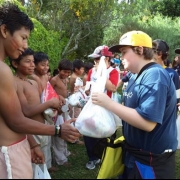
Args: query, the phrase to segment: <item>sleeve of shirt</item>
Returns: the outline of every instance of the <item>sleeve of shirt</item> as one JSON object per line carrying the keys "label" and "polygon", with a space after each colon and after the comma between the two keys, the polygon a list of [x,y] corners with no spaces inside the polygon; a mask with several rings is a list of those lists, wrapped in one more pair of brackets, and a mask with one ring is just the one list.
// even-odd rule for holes
{"label": "sleeve of shirt", "polygon": [[90,81],[91,77],[90,79],[92,73],[92,69],[90,69],[88,73],[87,80],[88,81]]}
{"label": "sleeve of shirt", "polygon": [[117,70],[115,69],[114,69],[110,72],[109,79],[112,83],[113,84],[116,86],[117,86],[119,79],[119,74]]}

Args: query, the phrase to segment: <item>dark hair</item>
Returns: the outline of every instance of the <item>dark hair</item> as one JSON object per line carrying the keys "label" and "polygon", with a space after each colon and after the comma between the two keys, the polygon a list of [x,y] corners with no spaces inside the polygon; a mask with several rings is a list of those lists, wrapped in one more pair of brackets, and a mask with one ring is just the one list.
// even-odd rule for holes
{"label": "dark hair", "polygon": [[75,69],[79,69],[78,70],[83,67],[84,67],[84,62],[83,61],[79,59],[75,59],[73,62],[73,72],[75,72]]}
{"label": "dark hair", "polygon": [[[143,51],[144,59],[149,60],[153,59],[154,55],[154,49],[152,48],[143,47]],[[136,54],[141,55],[140,48],[139,46],[134,46],[136,47],[132,47],[133,50]]]}
{"label": "dark hair", "polygon": [[169,52],[168,54],[169,47],[165,41],[161,40],[161,43],[165,46],[167,51],[163,50],[162,51],[159,47],[158,49],[158,41],[154,40],[152,44],[154,49],[154,52],[158,54],[158,55],[162,55],[162,57],[161,57],[164,62],[168,57],[169,56]]}
{"label": "dark hair", "polygon": [[116,58],[116,56],[119,56],[119,60],[120,59],[120,55],[117,53],[115,53],[113,57]]}
{"label": "dark hair", "polygon": [[16,59],[9,58],[10,64],[11,67],[15,70],[17,69],[13,66],[12,61],[15,61],[18,65],[19,63],[22,59],[24,57],[30,55],[34,55],[34,51],[32,49],[28,48]]}
{"label": "dark hair", "polygon": [[63,59],[59,62],[58,67],[59,71],[64,70],[71,70],[72,72],[73,66],[73,65],[71,61],[67,59]]}
{"label": "dark hair", "polygon": [[51,69],[49,67],[48,72],[49,73],[51,73]]}
{"label": "dark hair", "polygon": [[[172,68],[176,68],[179,64],[180,66],[180,55],[176,55],[173,60],[172,63]],[[178,60],[176,61],[175,59],[177,56]]]}
{"label": "dark hair", "polygon": [[59,72],[58,68],[56,68],[55,70],[54,68],[53,75],[54,76],[56,76]]}
{"label": "dark hair", "polygon": [[17,5],[7,2],[6,3],[0,6],[0,25],[5,24],[7,28],[11,34],[11,35],[17,30],[22,29],[20,28],[24,27],[30,30],[31,32],[34,28],[34,27],[33,23],[29,17],[23,12],[19,9]]}
{"label": "dark hair", "polygon": [[85,64],[84,62],[84,66],[85,70],[84,68],[85,73],[88,73],[89,70],[93,68],[94,64],[93,66],[93,63],[89,62],[86,62]]}
{"label": "dark hair", "polygon": [[49,61],[49,59],[48,55],[43,52],[36,52],[34,55],[34,62],[36,66],[39,62],[45,61]]}

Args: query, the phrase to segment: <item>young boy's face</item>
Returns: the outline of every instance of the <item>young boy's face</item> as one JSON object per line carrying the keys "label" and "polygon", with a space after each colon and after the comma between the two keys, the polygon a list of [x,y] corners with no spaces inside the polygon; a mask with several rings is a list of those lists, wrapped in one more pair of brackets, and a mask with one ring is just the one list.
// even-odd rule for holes
{"label": "young boy's face", "polygon": [[35,66],[34,62],[34,58],[33,55],[29,55],[25,56],[20,60],[18,64],[16,62],[16,69],[17,67],[16,72],[17,72],[24,75],[29,76],[27,75],[32,75],[34,72]]}
{"label": "young boy's face", "polygon": [[84,73],[84,67],[82,67],[79,69],[75,68],[75,73],[80,76]]}
{"label": "young boy's face", "polygon": [[44,60],[40,62],[39,62],[36,66],[35,68],[37,73],[40,75],[44,75],[47,74],[47,73],[49,69],[49,61],[48,60]]}
{"label": "young boy's face", "polygon": [[[5,47],[6,55],[13,59],[17,59],[28,46],[28,41],[27,41],[29,37],[30,32],[31,31],[23,27],[21,29],[14,32],[12,36],[9,32],[10,31],[6,31],[6,40],[5,38],[6,43]],[[4,33],[3,35],[5,35]]]}
{"label": "young boy's face", "polygon": [[59,76],[61,79],[65,79],[69,77],[71,75],[72,71],[70,70],[59,70]]}
{"label": "young boy's face", "polygon": [[139,62],[139,60],[140,56],[135,53],[131,47],[127,46],[126,46],[122,48],[121,47],[122,58],[121,56],[122,60],[122,63],[124,67],[124,69],[127,69],[133,72],[135,72],[132,70],[136,69]]}

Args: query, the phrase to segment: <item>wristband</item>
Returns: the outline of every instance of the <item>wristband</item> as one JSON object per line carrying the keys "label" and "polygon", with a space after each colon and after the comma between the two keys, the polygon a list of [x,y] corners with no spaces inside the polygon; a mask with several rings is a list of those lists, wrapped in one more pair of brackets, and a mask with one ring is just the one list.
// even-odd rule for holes
{"label": "wristband", "polygon": [[60,138],[61,134],[61,125],[56,125],[55,128],[55,136],[59,136]]}
{"label": "wristband", "polygon": [[40,148],[40,144],[37,144],[33,146],[32,145],[31,149],[35,149],[34,148],[39,146]]}
{"label": "wristband", "polygon": [[59,132],[59,137],[61,137],[61,132],[62,128],[60,124],[59,126],[60,127]]}

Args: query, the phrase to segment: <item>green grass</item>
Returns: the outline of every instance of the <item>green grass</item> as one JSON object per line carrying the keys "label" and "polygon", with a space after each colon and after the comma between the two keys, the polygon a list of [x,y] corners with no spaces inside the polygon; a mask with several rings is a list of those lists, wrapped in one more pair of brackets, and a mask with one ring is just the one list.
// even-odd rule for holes
{"label": "green grass", "polygon": [[[70,165],[68,166],[58,166],[59,170],[58,172],[54,173],[51,174],[52,179],[96,179],[98,170],[98,166],[93,170],[87,170],[85,167],[86,162],[87,164],[88,158],[86,152],[85,146],[84,145],[72,144],[68,143],[68,150],[69,150],[74,154],[69,156],[69,161]],[[176,157],[176,179],[180,179],[180,150],[177,150]],[[117,135],[121,135],[121,129],[119,129],[117,133]]]}
{"label": "green grass", "polygon": [[85,145],[72,144],[68,143],[68,150],[74,155],[70,155],[68,158],[68,162],[71,164],[68,166],[57,166],[59,167],[59,171],[51,174],[52,179],[96,179],[97,169],[97,168],[93,170],[87,170],[85,167],[85,165],[88,161],[88,157],[86,153]]}

